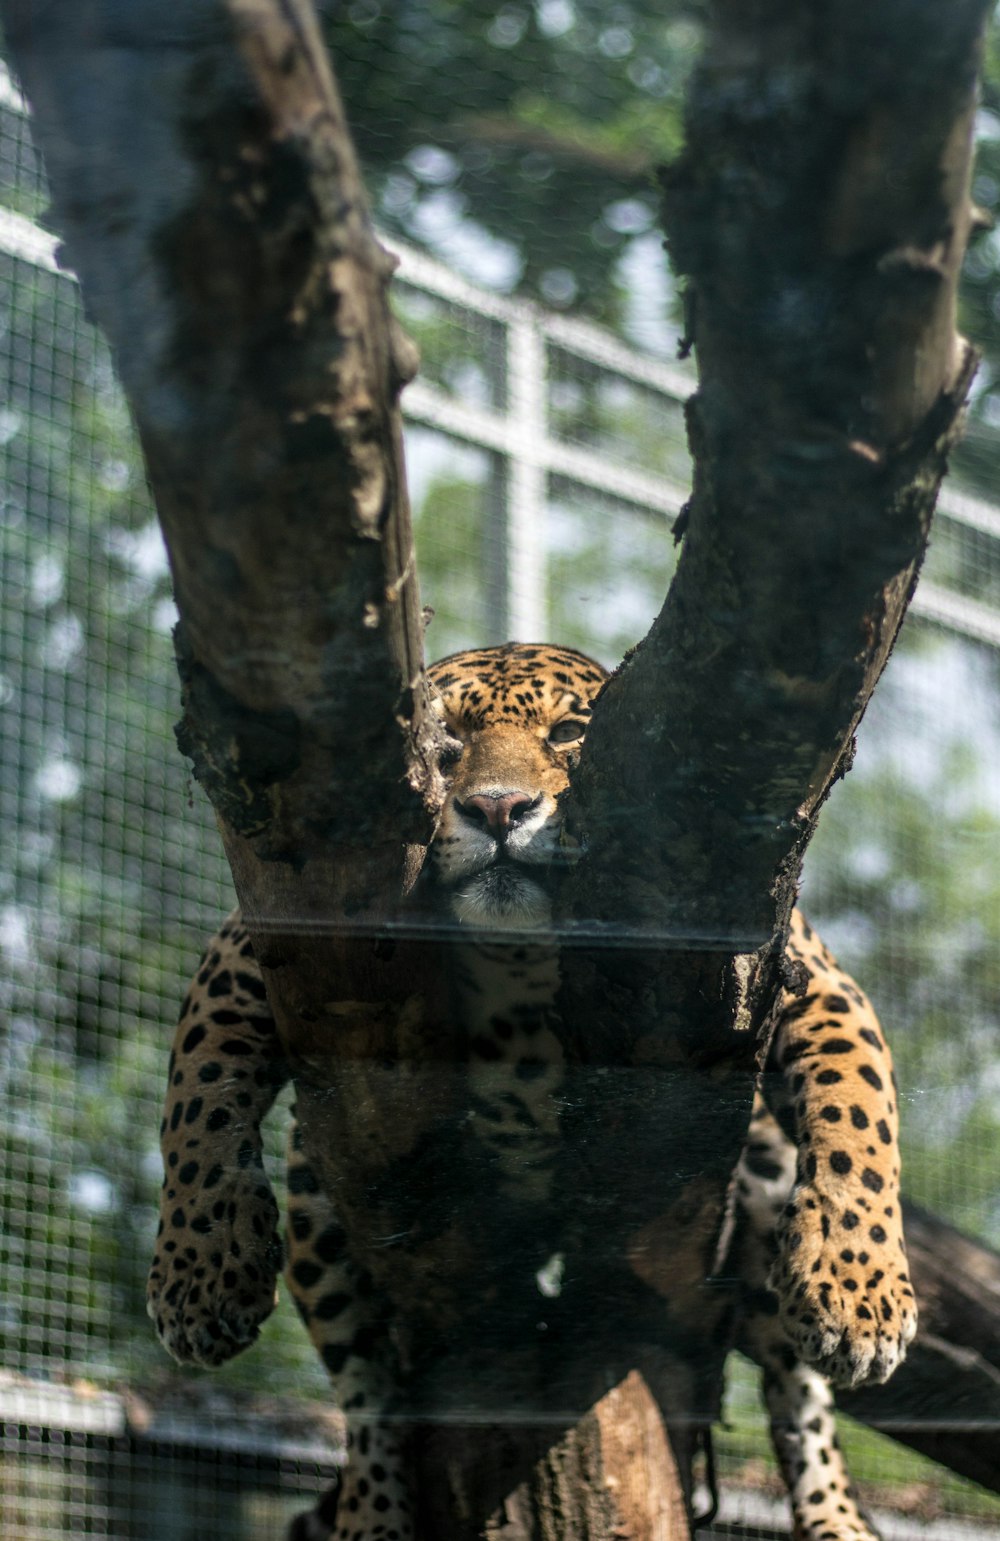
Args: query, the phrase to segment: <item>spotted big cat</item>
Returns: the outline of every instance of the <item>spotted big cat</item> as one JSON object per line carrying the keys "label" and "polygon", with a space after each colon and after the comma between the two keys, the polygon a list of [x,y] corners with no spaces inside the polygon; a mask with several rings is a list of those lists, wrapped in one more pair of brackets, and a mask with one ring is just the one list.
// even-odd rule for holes
{"label": "spotted big cat", "polygon": [[[857,1506],[836,1440],[830,1386],[885,1380],[903,1357],[917,1320],[901,1229],[897,1111],[889,1049],[871,1004],[797,911],[787,947],[804,990],[782,997],[768,1064],[736,1178],[738,1258],[745,1302],[739,1341],[761,1365],[772,1435],[790,1495],[796,1541],[872,1541],[874,1533]],[[432,666],[427,677],[448,737],[447,796],[429,855],[432,883],[442,909],[469,935],[460,950],[455,991],[482,1140],[517,1193],[551,1198],[564,1067],[560,1041],[537,1008],[553,1001],[559,982],[559,957],[545,930],[551,910],[547,873],[565,844],[560,803],[606,673],[597,663],[568,647],[512,644],[456,654]],[[217,1366],[252,1343],[273,1306],[281,1255],[277,1205],[263,1172],[260,1127],[287,1073],[250,939],[237,913],[211,939],[185,1001],[173,1049],[162,1129],[164,1168],[160,1227],[149,1281],[148,1308],[165,1348],[181,1362]],[[289,1140],[285,1278],[347,1417],[349,1456],[340,1484],[292,1529],[297,1541],[412,1541],[413,1503],[392,1423],[379,1417],[393,1390],[387,1330],[368,1275],[351,1256],[349,1240],[303,1151],[294,1122]],[[503,931],[539,933],[537,946],[505,946]]]}

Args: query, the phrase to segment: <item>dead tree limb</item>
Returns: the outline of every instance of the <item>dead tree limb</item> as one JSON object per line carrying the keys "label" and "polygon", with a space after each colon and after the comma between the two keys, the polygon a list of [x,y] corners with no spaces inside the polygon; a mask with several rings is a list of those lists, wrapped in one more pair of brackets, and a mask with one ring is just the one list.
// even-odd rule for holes
{"label": "dead tree limb", "polygon": [[[421,1441],[421,1489],[454,1538],[531,1533],[521,1495],[546,1491],[537,1464],[569,1428],[564,1463],[611,1493],[621,1448],[602,1436],[598,1472],[590,1408],[637,1367],[669,1417],[683,1424],[712,1414],[727,1337],[717,1294],[705,1289],[780,972],[781,947],[803,850],[906,609],[972,363],[954,328],[955,280],[968,229],[967,160],[982,0],[959,0],[944,22],[920,0],[828,6],[821,27],[799,0],[718,1],[708,55],[691,94],[686,154],[665,180],[671,243],[693,292],[702,387],[689,413],[696,477],[680,569],[660,618],[601,703],[575,790],[574,818],[590,843],[563,901],[572,948],[562,1003],[570,1061],[559,1212],[530,1216],[492,1206],[463,1118],[462,1062],[440,1003],[440,966],[387,928],[417,867],[439,793],[420,669],[420,625],[400,458],[396,395],[412,364],[385,305],[388,265],[373,239],[340,105],[304,0],[2,2],[2,14],[47,156],[57,219],[92,313],[110,335],[136,415],[175,573],[185,697],[183,741],[213,802],[298,1083],[305,1137],[343,1214],[356,1252],[393,1303],[419,1410],[468,1422]],[[536,1260],[556,1245],[567,1255],[566,1286],[539,1321]],[[602,1499],[589,1506],[595,1538],[610,1536],[622,1513]],[[499,1408],[525,1421],[509,1427],[502,1471],[489,1421]],[[564,1535],[554,1511],[537,1534]]]}

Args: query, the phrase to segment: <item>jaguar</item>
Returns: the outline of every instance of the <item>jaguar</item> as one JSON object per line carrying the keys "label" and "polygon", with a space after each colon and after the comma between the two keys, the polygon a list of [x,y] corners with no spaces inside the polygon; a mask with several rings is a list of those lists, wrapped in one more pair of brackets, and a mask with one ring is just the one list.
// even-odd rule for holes
{"label": "jaguar", "polygon": [[[785,993],[735,1181],[735,1270],[743,1281],[739,1344],[761,1367],[773,1442],[790,1494],[795,1541],[876,1541],[852,1488],[836,1438],[831,1387],[884,1381],[901,1361],[917,1327],[900,1214],[897,1102],[890,1052],[873,1007],[797,910],[787,945],[793,989]],[[163,1345],[179,1362],[218,1366],[253,1342],[274,1304],[284,1250],[286,1283],[331,1379],[348,1427],[348,1460],[338,1485],[292,1527],[293,1541],[412,1541],[414,1523],[403,1454],[390,1421],[378,1418],[393,1389],[387,1330],[368,1275],[352,1258],[348,1237],[308,1161],[293,1120],[289,1141],[286,1245],[279,1238],[277,1205],[262,1165],[261,1125],[288,1073],[247,929],[236,912],[210,941],[183,1005],[171,1057],[161,1136],[164,1170],[159,1231],[148,1285],[148,1307]],[[447,795],[429,854],[430,880],[442,909],[466,931],[455,982],[480,1133],[509,1184],[522,1196],[548,1194],[555,1167],[563,1051],[544,1008],[558,988],[558,954],[547,932],[553,862],[572,858],[561,806],[594,704],[608,676],[600,664],[565,646],[510,644],[451,655],[431,667],[427,677],[448,736]],[[531,945],[505,946],[503,931],[531,934]]]}

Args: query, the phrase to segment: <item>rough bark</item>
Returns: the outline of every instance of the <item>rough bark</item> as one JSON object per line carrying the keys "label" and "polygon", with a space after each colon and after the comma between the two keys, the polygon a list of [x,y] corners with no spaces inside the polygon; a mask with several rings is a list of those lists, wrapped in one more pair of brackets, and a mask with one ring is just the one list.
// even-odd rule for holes
{"label": "rough bark", "polygon": [[690,1533],[679,1475],[658,1407],[638,1372],[632,1372],[561,1438],[551,1425],[531,1429],[496,1426],[484,1442],[481,1429],[429,1430],[423,1436],[423,1455],[428,1464],[443,1463],[449,1479],[423,1491],[423,1521],[429,1537],[454,1533],[453,1493],[460,1496],[460,1513],[482,1516],[482,1534],[490,1541],[512,1541],[525,1535],[540,1541],[608,1541],[625,1536],[631,1541],[688,1541]]}
{"label": "rough bark", "polygon": [[[945,26],[921,0],[828,6],[822,22],[797,0],[719,1],[709,54],[692,93],[686,154],[666,180],[668,228],[695,297],[701,388],[689,416],[697,471],[680,568],[660,618],[601,702],[575,789],[574,815],[590,844],[563,900],[574,947],[562,1004],[571,1064],[559,1209],[541,1216],[493,1201],[466,1120],[460,1056],[441,1014],[441,963],[390,928],[430,830],[438,786],[420,671],[420,626],[395,401],[412,363],[386,309],[387,262],[374,241],[340,106],[304,0],[67,0],[40,10],[28,0],[3,0],[2,13],[47,155],[58,221],[92,313],[110,335],[137,419],[175,573],[185,711],[182,741],[213,801],[284,1039],[297,1070],[303,1128],[360,1255],[393,1303],[418,1412],[472,1419],[420,1440],[421,1489],[453,1516],[452,1540],[481,1535],[497,1503],[511,1498],[500,1534],[513,1541],[572,1468],[589,1536],[617,1533],[597,1475],[622,1463],[594,1408],[609,1384],[642,1408],[635,1452],[662,1440],[632,1369],[681,1425],[712,1414],[727,1336],[720,1296],[706,1286],[780,969],[780,951],[802,852],[906,609],[971,361],[954,333],[954,283],[968,228],[968,137],[981,0],[952,5]],[[563,1250],[566,1285],[539,1322],[537,1258]],[[505,1492],[494,1491],[497,1410],[507,1412]],[[633,1503],[650,1533],[675,1500],[646,1493]],[[539,1469],[539,1420],[566,1439]]]}

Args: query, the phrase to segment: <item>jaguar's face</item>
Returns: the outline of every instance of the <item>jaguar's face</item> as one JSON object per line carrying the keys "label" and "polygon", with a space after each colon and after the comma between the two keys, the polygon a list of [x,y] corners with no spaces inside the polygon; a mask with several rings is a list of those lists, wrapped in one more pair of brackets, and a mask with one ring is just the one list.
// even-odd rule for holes
{"label": "jaguar's face", "polygon": [[551,905],[545,882],[545,868],[574,854],[563,842],[560,796],[568,786],[570,768],[580,750],[594,700],[608,675],[600,665],[574,650],[540,645],[511,644],[467,652],[442,660],[429,670],[429,680],[452,743],[442,767],[450,785],[431,853],[438,879],[447,891],[449,907],[457,920],[480,929],[537,927],[549,920]]}

